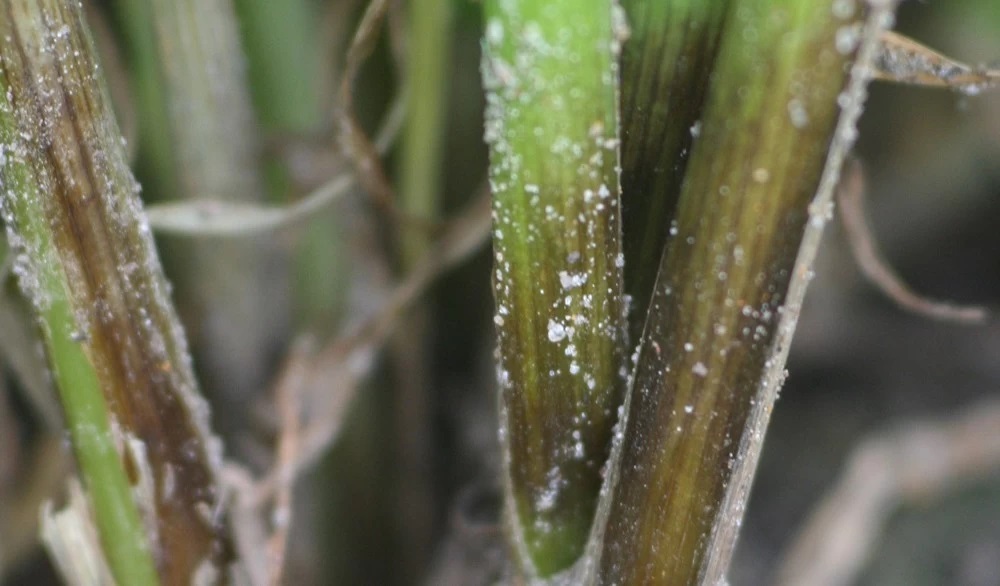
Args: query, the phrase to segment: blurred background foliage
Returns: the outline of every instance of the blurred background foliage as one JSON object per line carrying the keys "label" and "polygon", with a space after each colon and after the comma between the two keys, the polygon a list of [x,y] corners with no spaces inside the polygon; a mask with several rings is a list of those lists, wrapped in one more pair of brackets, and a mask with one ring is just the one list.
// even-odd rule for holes
{"label": "blurred background foliage", "polygon": [[[397,336],[377,358],[348,410],[338,444],[297,486],[286,582],[305,584],[474,584],[496,579],[504,554],[498,525],[499,465],[496,431],[490,260],[486,248],[435,282]],[[774,415],[730,578],[733,585],[767,584],[780,557],[820,497],[835,481],[859,440],[902,419],[946,416],[996,393],[1000,377],[1000,321],[973,328],[938,323],[902,312],[861,277],[837,225],[830,226],[788,365],[790,375]],[[999,306],[1000,284],[1000,98],[875,84],[862,122],[857,154],[866,168],[871,222],[889,260],[913,287],[934,297]],[[262,268],[269,286],[248,289],[270,330],[251,370],[262,373],[232,394],[224,373],[204,371],[213,362],[196,343],[195,360],[230,455],[261,471],[268,466],[275,430],[270,385],[294,336],[306,331],[327,342],[377,307],[412,262],[401,254],[401,231],[420,229],[394,220],[357,189],[316,220],[261,237],[276,257]],[[349,165],[337,141],[338,88],[345,65],[345,50],[367,4],[360,0],[236,1],[258,126],[256,138],[271,201],[292,201]],[[59,496],[68,467],[56,416],[31,343],[14,336],[30,336],[8,282],[0,311],[0,564],[4,584],[45,584],[57,581],[35,539],[38,505]],[[1000,470],[946,494],[899,510],[881,536],[859,583],[987,585],[1000,581]],[[447,219],[472,198],[486,175],[487,150],[481,139],[483,102],[479,69],[480,5],[466,0],[451,1],[451,32],[430,29],[445,45],[440,97],[446,105],[440,128],[440,162],[431,174],[440,185],[436,202],[419,214]],[[896,30],[966,62],[979,63],[1000,57],[1000,4],[993,0],[904,1]],[[125,134],[139,147],[137,171],[150,202],[170,197],[173,189],[149,160],[157,151],[129,130],[128,111],[166,91],[155,74],[142,83],[131,76],[141,59],[121,16],[124,0],[94,1],[95,35],[104,52],[109,80],[116,87]],[[372,56],[362,67],[354,89],[354,108],[361,125],[372,134],[405,84],[409,49],[414,46],[403,4],[395,3]],[[198,280],[186,243],[160,239],[170,276],[179,286]],[[406,164],[399,140],[385,161],[385,170],[398,188]],[[199,332],[198,313],[180,303],[191,332]]]}

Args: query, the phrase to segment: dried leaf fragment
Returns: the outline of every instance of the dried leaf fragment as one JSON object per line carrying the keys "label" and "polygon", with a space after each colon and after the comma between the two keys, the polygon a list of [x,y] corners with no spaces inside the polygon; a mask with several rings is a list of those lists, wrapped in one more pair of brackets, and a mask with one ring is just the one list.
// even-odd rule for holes
{"label": "dried leaf fragment", "polygon": [[931,87],[940,87],[954,89],[969,95],[976,95],[987,89],[1000,85],[1000,70],[970,66],[954,60],[895,32],[887,31],[882,34],[880,51],[874,63],[874,78],[886,81]]}

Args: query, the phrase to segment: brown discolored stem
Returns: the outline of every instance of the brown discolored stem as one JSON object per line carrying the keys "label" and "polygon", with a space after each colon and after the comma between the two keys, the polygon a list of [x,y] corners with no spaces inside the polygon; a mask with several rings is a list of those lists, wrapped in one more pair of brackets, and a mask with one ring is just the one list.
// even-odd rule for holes
{"label": "brown discolored stem", "polygon": [[[861,7],[853,2],[814,3],[795,0],[733,0],[727,14],[698,137],[694,141],[676,213],[676,233],[669,238],[645,326],[619,460],[614,462],[616,483],[607,499],[609,509],[600,562],[599,583],[699,584],[721,579],[731,551],[730,529],[738,525],[763,431],[756,402],[765,401],[768,414],[774,398],[768,383],[774,360],[783,363],[785,350],[773,344],[778,338],[787,346],[787,335],[777,335],[801,243],[811,221],[823,222],[827,210],[811,215],[810,204],[820,185],[840,113],[838,98],[844,89],[860,36]],[[840,160],[830,160],[835,173]]]}
{"label": "brown discolored stem", "polygon": [[[116,559],[127,565],[130,556],[121,549],[138,546],[151,552],[161,582],[184,585],[199,577],[221,576],[229,553],[221,516],[216,473],[222,453],[209,431],[207,406],[198,394],[184,337],[168,298],[168,290],[138,199],[139,187],[132,178],[78,3],[59,0],[6,0],[0,4],[0,70],[5,97],[0,103],[4,147],[0,175],[4,189],[0,196],[10,239],[19,253],[17,271],[24,294],[34,303],[80,465],[98,517],[103,543],[119,582],[140,574],[120,574]],[[134,492],[139,510],[149,515],[145,520],[146,549],[141,535],[105,531],[128,515],[131,493],[108,493],[118,474],[106,466],[109,447],[118,449],[119,465],[134,490],[142,484],[150,490]],[[138,439],[142,450],[123,448]]]}

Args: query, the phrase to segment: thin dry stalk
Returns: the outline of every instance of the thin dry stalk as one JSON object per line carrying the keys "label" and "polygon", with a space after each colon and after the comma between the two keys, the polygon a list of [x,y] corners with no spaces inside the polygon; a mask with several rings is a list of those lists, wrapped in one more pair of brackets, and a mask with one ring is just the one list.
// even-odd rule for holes
{"label": "thin dry stalk", "polygon": [[297,464],[297,471],[308,469],[332,445],[339,433],[345,411],[355,392],[357,382],[370,368],[375,352],[391,333],[400,316],[426,289],[439,275],[460,263],[488,241],[490,222],[489,196],[485,193],[476,198],[458,217],[449,223],[449,227],[436,243],[431,246],[422,260],[393,291],[389,298],[376,314],[319,352],[310,368],[310,374],[305,380],[310,389],[304,392],[304,396],[324,396],[328,402],[318,419],[307,422],[301,434],[301,449]]}
{"label": "thin dry stalk", "polygon": [[270,576],[268,582],[272,586],[281,586],[289,535],[292,521],[292,503],[296,463],[300,449],[301,392],[304,380],[308,373],[308,364],[306,358],[309,353],[309,341],[300,341],[292,349],[277,385],[276,397],[281,424],[281,433],[278,444],[275,479],[276,488],[271,519],[273,532],[267,543]]}
{"label": "thin dry stalk", "polygon": [[[286,228],[313,217],[352,191],[359,183],[353,170],[347,170],[329,179],[322,185],[296,202],[283,206],[267,206],[212,199],[190,200],[154,205],[147,209],[147,215],[150,226],[157,232],[196,237],[244,237],[258,235],[264,232]],[[390,107],[375,137],[374,146],[378,155],[384,155],[397,139],[405,112],[403,100],[397,98]]]}
{"label": "thin dry stalk", "polygon": [[252,586],[266,586],[269,577],[268,558],[260,553],[268,551],[268,535],[262,512],[263,506],[267,503],[267,499],[257,497],[260,492],[258,483],[247,469],[239,465],[230,463],[222,468],[221,478],[225,492],[223,496],[227,501],[232,536],[237,555],[243,561],[241,568],[246,583]]}
{"label": "thin dry stalk", "polygon": [[386,174],[377,151],[354,115],[353,90],[357,76],[361,68],[374,49],[389,7],[389,0],[373,0],[368,6],[356,30],[349,48],[340,87],[340,104],[337,118],[341,133],[342,146],[356,169],[358,178],[364,188],[383,209],[394,209],[394,198],[392,186]]}

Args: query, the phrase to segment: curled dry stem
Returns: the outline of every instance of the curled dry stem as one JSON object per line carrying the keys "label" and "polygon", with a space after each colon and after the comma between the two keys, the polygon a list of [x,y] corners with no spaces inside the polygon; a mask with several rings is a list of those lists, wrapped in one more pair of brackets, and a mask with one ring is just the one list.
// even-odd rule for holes
{"label": "curled dry stem", "polygon": [[[305,379],[306,385],[330,389],[330,381],[343,382],[339,392],[333,393],[328,406],[317,419],[307,423],[302,432],[301,450],[296,468],[297,472],[307,469],[331,446],[339,433],[345,409],[354,393],[356,383],[370,365],[372,353],[388,338],[402,313],[414,302],[439,275],[460,263],[484,244],[489,234],[490,221],[488,193],[484,191],[455,219],[450,221],[444,233],[403,281],[396,288],[380,310],[372,317],[319,352],[310,367],[310,375]],[[330,396],[329,390],[322,395]]]}
{"label": "curled dry stem", "polygon": [[841,220],[854,257],[862,273],[884,294],[901,307],[909,311],[934,319],[969,325],[978,325],[987,321],[990,315],[985,308],[976,306],[958,306],[951,303],[931,300],[911,290],[894,271],[879,250],[864,215],[865,189],[863,168],[856,158],[848,161],[843,179],[837,190],[837,198],[841,208]]}
{"label": "curled dry stem", "polygon": [[[372,141],[354,115],[353,91],[355,82],[362,66],[374,50],[378,36],[389,12],[390,4],[389,0],[373,0],[368,6],[356,30],[347,54],[346,62],[340,86],[340,103],[336,118],[341,134],[342,147],[354,166],[357,179],[379,208],[402,227],[433,232],[441,228],[440,224],[401,210],[397,204],[393,186],[387,175],[377,146]],[[398,34],[394,44],[400,44]]]}
{"label": "curled dry stem", "polygon": [[393,209],[394,202],[393,190],[377,151],[360,124],[354,115],[353,91],[355,82],[361,67],[373,51],[389,7],[389,0],[373,0],[368,6],[357,28],[347,53],[346,63],[340,86],[340,106],[337,118],[341,133],[342,146],[355,167],[359,181],[365,189],[382,209]]}
{"label": "curled dry stem", "polygon": [[[358,184],[357,174],[349,170],[338,174],[300,200],[285,206],[266,206],[213,199],[189,200],[151,206],[146,210],[150,226],[157,232],[194,237],[207,237],[234,238],[254,236],[264,232],[286,228],[315,215],[353,190]],[[396,140],[405,114],[404,101],[398,97],[390,108],[375,138],[374,147],[379,154],[384,154]]]}

